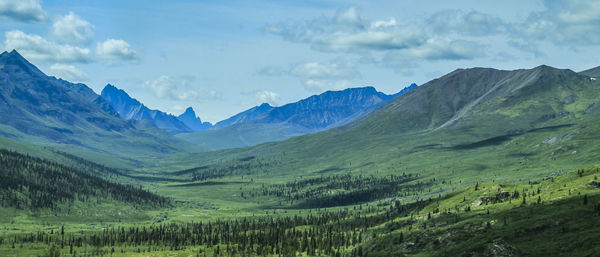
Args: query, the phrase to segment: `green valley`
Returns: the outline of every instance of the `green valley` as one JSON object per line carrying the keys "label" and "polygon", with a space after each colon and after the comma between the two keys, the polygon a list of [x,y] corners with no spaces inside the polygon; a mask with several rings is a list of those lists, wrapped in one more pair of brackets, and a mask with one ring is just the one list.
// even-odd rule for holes
{"label": "green valley", "polygon": [[[456,71],[425,84],[383,106],[373,113],[345,126],[318,133],[252,147],[197,153],[182,153],[152,160],[140,160],[137,167],[112,165],[109,160],[100,164],[63,152],[5,139],[6,156],[4,183],[9,183],[2,195],[3,211],[0,254],[38,256],[45,254],[117,256],[415,256],[531,256],[567,253],[571,256],[588,256],[599,250],[592,242],[599,232],[596,228],[600,211],[600,183],[597,165],[598,103],[600,92],[587,75],[541,66],[530,70],[504,71],[478,68]],[[68,181],[93,184],[101,187],[68,185]],[[67,173],[85,177],[64,180]],[[36,202],[44,194],[55,200]],[[578,241],[562,245],[576,234]],[[115,195],[116,186],[124,191]],[[92,182],[103,177],[107,182]],[[30,154],[37,157],[26,156],[12,151]]]}
{"label": "green valley", "polygon": [[472,1],[264,1],[148,1],[0,0],[0,257],[474,257],[600,257],[600,96],[600,0]]}

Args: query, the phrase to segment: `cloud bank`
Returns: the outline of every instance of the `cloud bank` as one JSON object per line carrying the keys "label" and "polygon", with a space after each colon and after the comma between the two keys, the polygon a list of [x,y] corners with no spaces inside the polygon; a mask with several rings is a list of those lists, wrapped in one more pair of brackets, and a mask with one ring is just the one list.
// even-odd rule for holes
{"label": "cloud bank", "polygon": [[0,16],[6,17],[15,20],[23,22],[41,22],[46,21],[47,17],[46,13],[42,10],[41,4],[39,0],[0,0]]}

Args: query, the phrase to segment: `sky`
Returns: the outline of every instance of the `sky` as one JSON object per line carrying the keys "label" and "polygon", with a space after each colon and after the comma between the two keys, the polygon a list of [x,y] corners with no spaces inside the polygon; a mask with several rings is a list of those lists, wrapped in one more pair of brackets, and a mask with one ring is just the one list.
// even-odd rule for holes
{"label": "sky", "polygon": [[54,0],[0,0],[0,49],[9,51],[15,49],[45,73],[71,81],[84,83],[98,93],[109,83],[124,90],[150,108],[178,115],[191,105],[203,121],[216,122],[264,102],[278,106],[327,91],[355,87],[372,86],[385,93],[392,94],[413,83],[420,85],[459,68],[486,67],[511,70],[536,67],[543,64],[578,71],[600,66],[600,0],[529,0],[484,1],[456,0],[355,1],[349,0],[301,1],[282,0],[268,1],[198,1],[187,0],[149,1],[98,0],[94,1]]}

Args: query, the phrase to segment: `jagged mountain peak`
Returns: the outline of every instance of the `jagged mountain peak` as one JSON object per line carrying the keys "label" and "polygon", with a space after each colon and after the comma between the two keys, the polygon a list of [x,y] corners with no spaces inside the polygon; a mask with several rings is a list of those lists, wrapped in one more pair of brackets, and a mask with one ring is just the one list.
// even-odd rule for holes
{"label": "jagged mountain peak", "polygon": [[272,106],[268,103],[263,103],[257,107],[261,109],[269,108],[273,108],[273,106]]}
{"label": "jagged mountain peak", "polygon": [[171,134],[175,134],[185,132],[191,132],[192,130],[176,117],[170,114],[157,110],[152,110],[147,107],[136,99],[131,97],[127,92],[110,84],[107,84],[100,94],[119,114],[122,118],[130,120],[150,120],[155,126],[165,130]]}
{"label": "jagged mountain peak", "polygon": [[202,120],[198,117],[197,117],[195,112],[192,107],[189,107],[180,115],[176,117],[187,126],[193,130],[196,131],[206,130],[212,127],[212,124],[208,122],[202,122]]}
{"label": "jagged mountain peak", "polygon": [[185,109],[184,113],[181,114],[184,115],[192,115],[193,117],[197,117],[195,113],[195,112],[192,107],[189,107]]}
{"label": "jagged mountain peak", "polygon": [[137,101],[137,99],[132,98],[127,92],[122,89],[118,88],[115,86],[109,83],[110,84],[107,84],[101,92],[101,95],[105,95],[110,96],[108,95],[116,96],[120,96],[132,99],[139,103],[139,101]]}
{"label": "jagged mountain peak", "polygon": [[34,65],[27,60],[19,53],[15,49],[10,52],[4,51],[0,56],[0,66],[6,73],[17,74],[20,72],[24,72],[31,75],[38,76],[47,76]]}

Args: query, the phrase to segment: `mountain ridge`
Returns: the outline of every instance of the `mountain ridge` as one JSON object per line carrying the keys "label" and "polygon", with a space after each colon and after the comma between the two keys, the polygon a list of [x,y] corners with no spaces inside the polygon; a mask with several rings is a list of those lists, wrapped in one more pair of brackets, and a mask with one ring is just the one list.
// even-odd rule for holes
{"label": "mountain ridge", "polygon": [[123,119],[130,120],[150,120],[156,127],[163,129],[169,133],[174,134],[188,132],[192,132],[193,130],[187,126],[175,116],[158,110],[154,110],[150,109],[136,99],[131,97],[127,92],[110,84],[107,84],[102,91],[101,95],[119,114]]}
{"label": "mountain ridge", "polygon": [[[6,137],[40,145],[51,145],[72,153],[97,155],[93,153],[123,157],[128,156],[155,156],[178,152],[184,149],[191,149],[191,145],[170,136],[155,127],[123,120],[116,115],[116,111],[104,100],[83,84],[74,84],[45,74],[23,57],[16,50],[0,53],[0,111],[12,115],[0,115],[0,135]],[[119,149],[118,154],[114,149]]]}
{"label": "mountain ridge", "polygon": [[[296,102],[277,107],[273,107],[267,104],[255,107],[226,120],[231,122],[229,126],[224,126],[218,130],[213,129],[206,131],[180,134],[179,137],[192,143],[201,145],[209,149],[219,149],[243,147],[273,141],[278,141],[292,137],[321,131],[347,124],[371,112],[392,99],[417,87],[414,83],[393,95],[389,95],[379,92],[373,87],[365,87],[353,88],[337,91],[329,91],[302,99]],[[225,122],[219,122],[214,127],[218,127]]]}
{"label": "mountain ridge", "polygon": [[269,111],[274,108],[274,107],[267,103],[262,103],[261,105],[253,107],[247,110],[241,112],[231,117],[221,121],[217,122],[212,129],[221,129],[233,125],[240,123],[247,122],[256,118]]}

